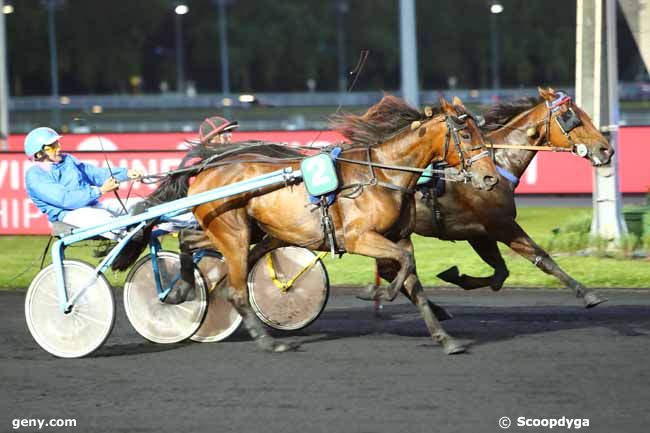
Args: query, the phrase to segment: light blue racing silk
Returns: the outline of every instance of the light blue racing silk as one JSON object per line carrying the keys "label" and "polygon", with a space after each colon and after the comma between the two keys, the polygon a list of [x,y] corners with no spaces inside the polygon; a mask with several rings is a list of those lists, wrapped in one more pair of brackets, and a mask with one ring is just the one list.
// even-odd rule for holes
{"label": "light blue racing silk", "polygon": [[[29,197],[40,210],[47,215],[49,221],[53,222],[62,220],[68,211],[96,204],[101,194],[100,188],[111,176],[111,171],[107,168],[101,168],[81,162],[69,154],[62,154],[63,159],[60,163],[44,165],[40,164],[30,167],[25,174],[25,185]],[[118,182],[126,181],[128,177],[126,168],[113,168],[112,172]]]}

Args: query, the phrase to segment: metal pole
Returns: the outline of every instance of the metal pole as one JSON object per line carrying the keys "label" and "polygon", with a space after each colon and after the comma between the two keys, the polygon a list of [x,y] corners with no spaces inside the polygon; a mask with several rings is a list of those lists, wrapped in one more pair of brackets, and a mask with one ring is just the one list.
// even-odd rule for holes
{"label": "metal pole", "polygon": [[5,17],[1,10],[4,5],[4,1],[0,0],[0,150],[4,151],[8,150],[9,123],[8,106],[9,99],[8,82],[8,73],[6,50],[6,40]]}
{"label": "metal pole", "polygon": [[416,31],[415,8],[415,0],[400,0],[400,46],[401,68],[401,78],[402,96],[407,102],[416,107],[419,107],[419,99],[417,50]]}
{"label": "metal pole", "polygon": [[[610,143],[616,152],[618,151],[618,121],[619,117],[618,96],[618,85],[616,39],[616,0],[577,0],[576,43],[576,101],[591,116],[596,127],[609,136]],[[618,176],[618,159],[615,153],[610,166],[594,168],[593,195],[593,213],[591,234],[612,241],[618,241],[627,231],[623,218]]]}
{"label": "metal pole", "polygon": [[221,72],[222,92],[225,98],[230,95],[229,68],[229,57],[228,48],[226,7],[225,0],[218,0],[219,16],[219,31],[220,53]]}
{"label": "metal pole", "polygon": [[178,93],[183,93],[184,91],[184,56],[183,38],[182,31],[182,15],[176,13],[175,16],[176,60],[176,69],[177,83],[176,88]]}
{"label": "metal pole", "polygon": [[55,16],[56,0],[48,0],[47,6],[48,10],[48,29],[49,41],[50,61],[51,83],[51,91],[53,108],[52,115],[52,126],[55,128],[60,128],[59,88],[58,73],[58,65],[56,37]]}
{"label": "metal pole", "polygon": [[497,21],[497,13],[490,12],[490,25],[491,47],[491,61],[492,83],[492,88],[494,92],[494,96],[497,96],[500,86],[499,56],[499,39]]}
{"label": "metal pole", "polygon": [[347,86],[347,80],[345,60],[345,43],[343,19],[344,14],[347,10],[347,4],[345,0],[338,0],[336,5],[337,25],[337,49],[338,71],[338,87],[340,93],[345,93]]}

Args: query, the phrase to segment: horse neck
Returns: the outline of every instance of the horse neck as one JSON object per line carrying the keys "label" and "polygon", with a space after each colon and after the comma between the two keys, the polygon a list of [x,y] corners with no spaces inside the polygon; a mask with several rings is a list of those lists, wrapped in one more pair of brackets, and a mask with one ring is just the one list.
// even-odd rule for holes
{"label": "horse neck", "polygon": [[[372,161],[386,164],[406,166],[414,168],[425,168],[436,157],[443,158],[442,152],[446,130],[444,122],[430,122],[421,126],[427,132],[420,136],[420,128],[410,131],[371,148]],[[408,187],[415,183],[420,174],[411,172],[392,170],[383,170],[384,175],[394,184],[404,187]]]}
{"label": "horse neck", "polygon": [[[538,125],[536,125],[541,117],[539,111],[546,108],[544,104],[540,104],[516,116],[507,123],[498,129],[487,134],[487,137],[490,142],[502,144],[522,144],[534,146],[545,142],[546,130]],[[521,177],[537,153],[537,151],[520,149],[497,149],[495,152],[495,160],[498,165],[511,173],[518,178],[522,178]],[[528,137],[526,133],[527,128],[538,127],[539,136],[535,138]]]}

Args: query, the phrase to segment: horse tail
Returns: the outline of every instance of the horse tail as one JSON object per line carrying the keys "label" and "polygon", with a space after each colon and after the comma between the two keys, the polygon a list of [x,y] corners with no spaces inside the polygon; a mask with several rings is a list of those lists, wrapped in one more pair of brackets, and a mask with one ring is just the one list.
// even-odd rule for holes
{"label": "horse tail", "polygon": [[111,268],[116,271],[125,271],[137,260],[147,246],[155,221],[142,229],[137,233],[131,239],[120,252],[112,263]]}
{"label": "horse tail", "polygon": [[[178,174],[172,175],[166,178],[152,194],[133,208],[133,214],[136,215],[141,213],[150,207],[187,196],[189,185],[189,179],[201,170],[197,166],[197,169]],[[159,221],[155,220],[136,233],[116,257],[111,266],[112,270],[124,271],[130,267],[138,258],[147,246],[154,226]]]}

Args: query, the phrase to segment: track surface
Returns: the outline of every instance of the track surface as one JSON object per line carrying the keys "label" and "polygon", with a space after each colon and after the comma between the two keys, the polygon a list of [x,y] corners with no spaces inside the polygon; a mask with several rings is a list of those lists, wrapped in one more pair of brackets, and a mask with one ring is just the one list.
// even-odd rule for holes
{"label": "track surface", "polygon": [[38,347],[29,334],[23,316],[24,292],[0,292],[1,342],[0,363],[0,431],[39,431],[27,428],[12,429],[13,418],[76,418],[77,428],[45,428],[40,431],[123,432],[499,432],[498,419],[504,416],[512,418],[512,432],[567,431],[567,427],[541,428],[516,426],[516,418],[589,418],[589,425],[580,431],[632,433],[650,431],[650,291],[602,291],[611,301],[592,310],[586,310],[565,290],[506,290],[497,294],[486,291],[467,293],[451,290],[427,291],[456,316],[444,325],[450,333],[471,345],[470,354],[448,357],[430,339],[414,307],[399,300],[382,308],[383,319],[375,319],[370,304],[354,299],[352,290],[336,289],[320,320],[296,336],[284,337],[304,342],[302,352],[285,354],[262,354],[241,331],[226,343],[163,346],[143,341],[129,326],[118,297],[118,315],[115,328],[106,345],[91,358],[72,360],[54,359]]}

